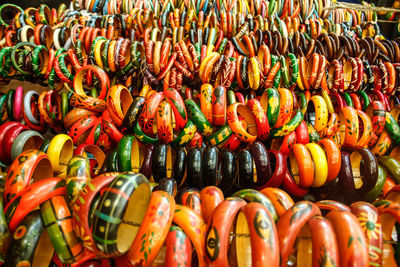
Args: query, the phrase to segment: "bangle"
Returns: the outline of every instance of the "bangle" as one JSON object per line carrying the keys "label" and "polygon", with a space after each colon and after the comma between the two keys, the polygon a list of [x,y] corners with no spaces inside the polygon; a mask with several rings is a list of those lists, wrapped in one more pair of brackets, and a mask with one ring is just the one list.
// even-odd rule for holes
{"label": "bangle", "polygon": [[[348,247],[344,250],[340,248],[339,253],[340,265],[349,263],[353,265],[354,264],[359,263],[364,265],[368,265],[368,250],[366,244],[365,236],[359,223],[358,222],[356,217],[351,213],[347,211],[339,211],[335,210],[328,213],[326,217],[331,222],[336,234],[337,239],[339,248]],[[348,241],[350,237],[353,237],[355,241],[350,243]]]}
{"label": "bangle", "polygon": [[72,207],[73,212],[72,217],[74,229],[78,238],[83,241],[83,246],[91,251],[95,252],[98,256],[100,252],[97,248],[94,243],[92,233],[89,227],[89,219],[92,215],[90,208],[92,203],[100,191],[110,183],[119,173],[105,173],[88,182],[80,191],[78,196]]}
{"label": "bangle", "polygon": [[280,137],[288,135],[291,132],[295,131],[296,128],[300,125],[303,120],[303,115],[301,111],[300,110],[296,110],[298,111],[292,113],[292,117],[290,121],[286,124],[281,127],[277,128],[271,130],[270,135],[270,136],[274,138],[276,137]]}
{"label": "bangle", "polygon": [[[187,153],[187,177],[190,179],[186,182],[191,186],[192,186],[196,188],[203,188],[204,186],[204,181],[202,172],[203,168],[203,163],[202,152],[200,148],[198,147],[192,147]],[[154,169],[153,172],[154,174]]]}
{"label": "bangle", "polygon": [[214,211],[220,203],[224,201],[224,197],[222,191],[218,187],[214,186],[207,186],[200,191],[201,208],[204,220],[207,223],[211,223],[211,220],[214,213]]}
{"label": "bangle", "polygon": [[400,141],[400,126],[389,112],[386,112],[385,121],[385,129],[388,133],[390,137],[395,143],[399,143]]}
{"label": "bangle", "polygon": [[[371,118],[372,122],[372,127],[373,131],[376,135],[380,135],[384,129],[385,127],[385,107],[383,103],[379,101],[372,101],[369,105],[366,110],[367,115]],[[392,111],[391,114],[394,114],[394,111]]]}
{"label": "bangle", "polygon": [[207,137],[205,141],[211,145],[213,146],[217,146],[219,145],[228,139],[232,134],[232,132],[228,124],[223,125],[220,129],[209,136]]}
{"label": "bangle", "polygon": [[30,129],[27,126],[23,125],[18,125],[11,128],[10,129],[4,136],[4,138],[2,144],[2,148],[3,152],[2,157],[0,160],[3,162],[10,162],[11,158],[11,151],[12,145],[19,134]]}
{"label": "bangle", "polygon": [[262,141],[266,140],[269,134],[270,128],[269,130],[269,125],[267,117],[264,110],[263,109],[260,102],[256,99],[249,99],[247,103],[251,110],[255,119],[257,127],[258,138]]}
{"label": "bangle", "polygon": [[357,113],[355,109],[347,106],[347,107],[342,108],[339,114],[339,119],[340,123],[339,128],[339,132],[341,141],[341,145],[344,147],[354,147],[357,143],[359,137],[359,133],[358,118]]}
{"label": "bangle", "polygon": [[102,119],[101,124],[101,133],[105,133],[105,136],[108,136],[109,138],[110,139],[116,143],[120,143],[119,142],[123,136],[123,135],[117,128],[112,121],[110,116],[108,110],[105,110],[101,118]]}
{"label": "bangle", "polygon": [[76,201],[77,194],[83,187],[91,178],[90,169],[91,171],[91,162],[86,157],[82,156],[74,156],[69,160],[66,175],[66,187],[67,195],[66,195],[68,203],[71,205]]}
{"label": "bangle", "polygon": [[145,102],[145,98],[141,96],[137,96],[139,97],[134,98],[122,121],[121,126],[121,127],[126,128],[131,131],[137,123],[137,119],[142,110],[143,107]]}
{"label": "bangle", "polygon": [[214,88],[212,95],[212,105],[213,121],[213,125],[216,126],[221,126],[225,125],[226,121],[226,103],[227,99],[226,92],[226,88],[223,86],[218,86]]}
{"label": "bangle", "polygon": [[188,237],[184,231],[180,227],[172,225],[169,230],[169,231],[165,240],[166,247],[165,258],[165,264],[169,264],[177,266],[184,265],[191,261],[192,250],[192,246],[190,241]]}
{"label": "bangle", "polygon": [[262,188],[271,187],[278,187],[282,184],[284,176],[287,170],[286,162],[283,154],[280,152],[270,149],[272,150],[268,150],[268,155],[270,159],[271,165],[274,165],[271,163],[275,163],[275,168],[270,179],[262,186]]}
{"label": "bangle", "polygon": [[93,222],[93,237],[98,249],[108,255],[118,256],[123,254],[128,251],[134,241],[139,228],[144,218],[150,199],[150,184],[144,175],[130,172],[126,172],[119,175],[108,185],[104,192],[94,213]]}
{"label": "bangle", "polygon": [[38,132],[30,130],[23,132],[16,137],[12,145],[11,150],[11,161],[13,161],[23,152],[27,150],[36,149],[34,150],[39,150],[43,142],[43,137]]}
{"label": "bangle", "polygon": [[142,159],[139,146],[139,143],[135,137],[131,135],[127,135],[122,137],[118,144],[118,170],[122,172],[127,171],[133,171],[138,172],[140,168],[140,163]]}
{"label": "bangle", "polygon": [[269,88],[264,92],[260,100],[260,102],[264,110],[266,110],[267,117],[270,125],[275,125],[277,119],[279,115],[280,104],[280,100],[278,91],[274,89]]}
{"label": "bangle", "polygon": [[170,146],[165,144],[158,144],[160,145],[155,146],[154,150],[152,154],[152,169],[153,177],[156,182],[163,178],[171,178],[173,169],[172,167],[173,165],[172,151]]}
{"label": "bangle", "polygon": [[16,121],[21,121],[22,117],[22,112],[23,112],[22,108],[23,88],[20,86],[16,89],[14,97],[13,112],[14,110],[13,116]]}
{"label": "bangle", "polygon": [[175,125],[174,130],[176,130],[183,129],[186,125],[188,121],[187,114],[184,101],[179,93],[179,92],[174,89],[170,88],[167,89],[163,91],[165,97],[168,101],[171,106],[175,120]]}
{"label": "bangle", "polygon": [[125,86],[121,85],[115,85],[110,88],[110,89],[108,93],[107,102],[107,107],[110,115],[112,119],[117,126],[121,126],[123,120],[125,116],[124,111],[128,110],[133,101],[132,97],[129,91]]}
{"label": "bangle", "polygon": [[66,114],[66,115],[63,120],[64,126],[67,129],[71,128],[72,125],[76,122],[84,117],[93,115],[97,114],[93,111],[87,110],[88,109],[79,108],[75,108]]}
{"label": "bangle", "polygon": [[20,191],[6,206],[4,210],[5,210],[5,216],[11,233],[15,233],[14,232],[20,223],[25,217],[29,213],[36,208],[41,204],[52,197],[66,194],[65,185],[65,181],[59,178],[47,178],[34,183]]}
{"label": "bangle", "polygon": [[213,146],[208,146],[204,149],[203,154],[203,165],[202,169],[204,180],[204,182],[206,186],[217,185],[219,181],[218,180],[218,161],[219,163],[218,156],[218,151],[217,147]]}
{"label": "bangle", "polygon": [[314,166],[311,154],[305,145],[299,144],[295,144],[292,148],[289,155],[289,161],[288,168],[290,165],[290,172],[293,176],[297,184],[304,188],[311,187],[314,183]]}
{"label": "bangle", "polygon": [[362,122],[363,131],[361,136],[356,145],[356,147],[366,147],[370,139],[370,137],[372,134],[372,123],[370,117],[364,112],[360,110],[357,110],[358,117],[360,118],[359,122]]}
{"label": "bangle", "polygon": [[206,250],[206,234],[207,228],[205,223],[201,217],[194,212],[191,208],[181,205],[176,204],[175,207],[175,211],[173,219],[173,222],[179,226],[187,234],[196,250],[199,262],[199,266],[203,267],[207,265],[205,261],[205,256],[204,254]]}
{"label": "bangle", "polygon": [[290,121],[290,117],[292,113],[293,109],[293,98],[292,94],[289,89],[281,88],[279,89],[278,90],[280,103],[279,112],[274,128],[278,128],[281,127],[286,124]]}
{"label": "bangle", "polygon": [[103,99],[87,96],[85,96],[77,94],[73,94],[70,99],[69,101],[70,105],[76,108],[80,108],[89,110],[90,111],[98,112],[99,113],[103,112],[106,108],[106,103]]}
{"label": "bangle", "polygon": [[57,134],[51,141],[48,148],[47,153],[54,170],[55,174],[65,173],[69,159],[73,156],[73,143],[72,139],[68,135],[62,134]]}
{"label": "bangle", "polygon": [[[309,143],[309,136],[308,129],[307,125],[305,121],[302,121],[298,127],[296,128],[295,132],[291,132],[294,133],[295,133],[295,140],[292,144],[297,143],[305,144]],[[288,148],[285,154],[288,154],[291,147],[288,146]],[[285,138],[289,136],[291,134],[288,134]]]}
{"label": "bangle", "polygon": [[339,172],[341,164],[341,157],[340,150],[336,144],[335,143],[335,142],[329,139],[321,139],[318,143],[325,153],[328,164],[328,175],[326,181],[326,183],[330,182],[336,178]]}
{"label": "bangle", "polygon": [[14,89],[10,89],[7,93],[7,112],[8,120],[10,121],[14,121],[13,106],[15,94],[15,90]]}
{"label": "bangle", "polygon": [[228,198],[219,204],[215,209],[210,220],[211,222],[206,238],[206,253],[208,260],[211,264],[211,266],[215,265],[216,266],[221,265],[228,264],[228,255],[229,235],[234,219],[239,211],[241,207],[245,206],[246,202],[240,199],[236,198]]}
{"label": "bangle", "polygon": [[[293,246],[297,237],[300,234],[301,230],[312,217],[321,215],[319,208],[314,204],[308,201],[301,201],[294,204],[291,208],[286,211],[276,224],[277,233],[279,238],[280,256],[282,266],[287,266],[288,259],[290,254],[293,253]],[[296,214],[302,214],[302,216],[296,216]],[[297,220],[293,220],[294,217]]]}
{"label": "bangle", "polygon": [[168,101],[164,100],[159,103],[160,104],[157,109],[156,119],[157,123],[157,131],[158,137],[160,141],[167,144],[172,142],[173,140],[173,125],[172,127],[173,121],[172,123],[173,118],[172,117],[171,106]]}
{"label": "bangle", "polygon": [[312,143],[310,143],[305,145],[308,149],[311,155],[311,157],[314,163],[314,180],[312,185],[310,186],[315,187],[319,187],[325,184],[327,179],[328,173],[328,164],[327,159],[324,152],[320,146],[316,144]]}
{"label": "bangle", "polygon": [[[229,126],[236,136],[243,141],[251,143],[257,139],[257,133],[256,122],[250,109],[247,105],[239,103],[234,103],[229,106],[227,112],[227,119]],[[239,115],[243,117],[246,122],[249,131],[247,132],[243,127],[239,119]]]}
{"label": "bangle", "polygon": [[147,136],[149,135],[144,134],[140,127],[139,123],[137,120],[133,129],[133,133],[136,138],[141,142],[147,144],[156,144],[158,143],[158,139]]}
{"label": "bangle", "polygon": [[396,168],[400,168],[400,163],[395,159],[389,156],[383,156],[378,159],[379,164],[381,164],[385,169],[390,176],[391,177],[397,182],[400,181],[400,170]]}
{"label": "bangle", "polygon": [[256,181],[254,184],[257,187],[261,187],[265,185],[271,178],[271,165],[267,151],[264,146],[260,141],[255,141],[257,142],[252,143],[250,147],[251,157],[252,155],[256,171],[257,176]]}
{"label": "bangle", "polygon": [[[58,256],[62,263],[73,263],[79,261],[84,255],[84,249],[80,242],[79,242],[73,229],[72,218],[72,212],[68,206],[64,196],[56,195],[51,198],[40,205],[41,215],[44,224],[48,232],[51,241]],[[70,238],[60,241],[60,236],[67,236]]]}
{"label": "bangle", "polygon": [[212,133],[212,129],[211,125],[196,103],[191,99],[187,99],[184,101],[185,105],[188,112],[189,119],[195,124],[199,133],[205,136],[207,136],[211,134]]}
{"label": "bangle", "polygon": [[135,239],[126,256],[131,264],[134,265],[140,263],[140,264],[149,265],[156,257],[167,236],[169,230],[171,226],[174,215],[175,207],[174,197],[163,191],[156,191],[152,193],[147,209],[146,213],[137,233],[137,238]]}
{"label": "bangle", "polygon": [[72,139],[73,143],[76,145],[80,145],[86,143],[91,144],[89,143],[94,144],[94,140],[93,131],[100,130],[100,126],[99,123],[101,122],[99,118],[93,115],[89,116],[84,117],[72,125],[68,134]]}
{"label": "bangle", "polygon": [[315,129],[318,133],[319,132],[324,129],[327,124],[328,118],[328,114],[326,102],[322,96],[314,95],[316,96],[311,97],[310,102],[308,102],[308,105],[306,114],[306,118],[311,124]]}
{"label": "bangle", "polygon": [[102,149],[95,145],[89,144],[83,144],[79,146],[74,150],[73,154],[74,156],[79,155],[81,155],[87,158],[87,151],[92,157],[93,155],[95,162],[96,160],[96,164],[91,166],[91,176],[93,177],[97,176],[102,168],[103,165],[106,157]]}
{"label": "bangle", "polygon": [[83,77],[85,73],[90,71],[94,73],[96,77],[100,80],[101,86],[100,85],[101,89],[98,99],[103,99],[106,97],[108,90],[110,86],[110,82],[107,75],[100,67],[89,65],[85,65],[78,71],[77,72],[74,78],[73,83],[74,91],[79,95],[83,96],[87,96],[83,89]]}
{"label": "bangle", "polygon": [[290,208],[294,205],[294,201],[292,199],[284,190],[278,188],[272,187],[268,187],[263,189],[260,191],[262,193],[270,199],[273,204],[275,209],[277,212],[279,217],[280,217]]}
{"label": "bangle", "polygon": [[156,112],[160,103],[164,96],[160,93],[155,93],[153,94],[147,98],[145,103],[144,104],[141,114],[139,116],[138,120],[140,127],[144,133],[151,136],[155,134],[154,128],[153,126],[155,119]]}
{"label": "bangle", "polygon": [[212,98],[213,88],[211,84],[205,83],[203,83],[200,89],[200,107],[201,111],[204,115],[209,123],[212,124],[213,122],[213,117]]}

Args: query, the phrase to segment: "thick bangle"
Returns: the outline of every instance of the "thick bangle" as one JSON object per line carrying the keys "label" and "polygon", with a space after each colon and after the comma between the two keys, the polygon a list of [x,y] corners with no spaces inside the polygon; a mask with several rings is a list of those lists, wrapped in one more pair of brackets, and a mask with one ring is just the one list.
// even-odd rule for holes
{"label": "thick bangle", "polygon": [[140,168],[141,157],[140,153],[139,144],[137,140],[134,136],[130,135],[125,135],[127,136],[122,137],[118,145],[118,167],[119,171],[123,172],[124,171],[133,171],[138,172]]}
{"label": "thick bangle", "polygon": [[[64,196],[54,196],[40,205],[40,208],[43,222],[49,234],[49,237],[60,260],[64,263],[73,263],[79,261],[84,255],[84,248],[78,240],[73,229],[72,218],[72,214]],[[60,236],[68,236],[68,239],[64,239],[60,242]]]}
{"label": "thick bangle", "polygon": [[76,108],[85,109],[99,113],[103,112],[106,108],[106,102],[103,100],[98,98],[76,94],[73,94],[70,99],[69,102],[71,106]]}
{"label": "thick bangle", "polygon": [[325,184],[328,174],[328,164],[327,159],[324,152],[320,146],[316,144],[312,143],[310,143],[305,145],[308,149],[311,155],[312,159],[314,163],[314,181],[312,185],[312,187],[319,187]]}
{"label": "thick bangle", "polygon": [[13,198],[11,202],[9,202],[5,208],[5,215],[11,234],[15,231],[19,224],[24,218],[24,217],[41,204],[49,199],[54,196],[66,195],[65,185],[65,181],[59,178],[48,178],[37,182],[31,185],[18,193],[15,198]]}
{"label": "thick bangle", "polygon": [[358,118],[357,113],[355,109],[351,107],[346,107],[342,108],[339,114],[340,125],[339,128],[339,132],[342,146],[345,147],[353,147],[357,144],[359,136],[359,131]]}
{"label": "thick bangle", "polygon": [[395,159],[389,156],[381,156],[383,157],[379,157],[378,161],[385,169],[390,176],[391,177],[398,182],[400,181],[400,172],[399,167],[400,169],[400,163]]}
{"label": "thick bangle", "polygon": [[124,112],[126,112],[132,103],[133,101],[132,97],[129,91],[125,86],[121,85],[115,85],[110,88],[110,89],[108,93],[107,102],[107,107],[111,117],[117,126],[121,126],[122,122],[125,116]]}
{"label": "thick bangle", "polygon": [[255,181],[255,186],[260,187],[264,186],[271,178],[271,164],[269,158],[269,156],[265,147],[260,141],[257,141],[250,145],[250,151],[253,158],[256,170],[257,176],[256,183]]}
{"label": "thick bangle", "polygon": [[76,155],[81,155],[87,158],[87,151],[92,156],[93,156],[96,163],[96,164],[91,166],[91,176],[93,177],[97,176],[101,169],[104,163],[106,157],[102,149],[99,147],[95,145],[91,144],[82,144],[75,149],[73,153],[74,157]]}
{"label": "thick bangle", "polygon": [[201,111],[204,115],[209,123],[211,124],[213,123],[212,104],[212,98],[213,88],[211,84],[205,84],[207,83],[203,84],[202,85],[200,89],[200,107]]}
{"label": "thick bangle", "polygon": [[357,110],[357,113],[359,118],[363,125],[363,130],[362,134],[359,139],[356,145],[356,147],[366,147],[368,143],[373,132],[372,131],[372,123],[370,117],[364,112],[360,110]]}
{"label": "thick bangle", "polygon": [[188,237],[184,231],[180,227],[172,225],[165,240],[166,246],[165,264],[167,265],[169,264],[177,266],[182,264],[184,265],[191,261],[192,250],[192,246],[190,241]]}
{"label": "thick bangle", "polygon": [[4,198],[6,204],[32,182],[32,178],[35,181],[47,178],[53,176],[53,173],[50,161],[46,154],[40,151],[36,150],[30,150],[20,153],[10,166],[10,171],[7,177],[5,185],[4,194]]}
{"label": "thick bangle", "polygon": [[335,179],[337,176],[339,172],[341,164],[341,159],[340,150],[336,144],[335,143],[335,142],[329,139],[321,139],[318,143],[325,152],[327,161],[329,163],[328,166],[328,175],[326,181],[327,183]]}
{"label": "thick bangle", "polygon": [[311,123],[317,132],[319,132],[323,129],[324,129],[327,124],[328,120],[328,112],[326,103],[323,97],[316,95],[310,98],[311,101],[308,102],[308,106],[306,114],[306,119]]}
{"label": "thick bangle", "polygon": [[[227,120],[230,127],[237,137],[243,141],[251,143],[256,140],[257,136],[257,131],[256,122],[251,111],[249,107],[244,104],[238,103],[234,103],[228,107],[227,114]],[[243,127],[239,119],[239,115],[243,117],[247,124],[248,132]]]}
{"label": "thick bangle", "polygon": [[366,112],[369,117],[371,118],[372,122],[373,132],[378,135],[381,134],[384,129],[385,123],[385,107],[383,103],[379,101],[372,101],[367,108]]}
{"label": "thick bangle", "polygon": [[[359,263],[364,265],[368,265],[368,250],[366,244],[365,236],[359,223],[354,215],[347,211],[332,211],[325,216],[332,224],[335,230],[336,235],[338,242],[339,248],[348,247],[345,250],[341,249],[339,251],[340,265],[348,263],[353,264]],[[348,241],[350,237],[353,237],[356,241],[349,243]]]}
{"label": "thick bangle", "polygon": [[279,115],[280,103],[279,94],[277,90],[270,88],[268,88],[263,94],[260,100],[260,102],[263,108],[266,112],[268,120],[270,125],[275,125],[277,119]]}
{"label": "thick bangle", "polygon": [[11,161],[15,161],[13,160],[19,156],[22,152],[32,149],[39,150],[43,142],[43,137],[38,132],[30,130],[23,132],[16,137],[12,145],[11,150]]}
{"label": "thick bangle", "polygon": [[2,147],[3,153],[1,158],[0,158],[2,162],[10,162],[11,158],[11,153],[12,145],[19,134],[24,133],[22,132],[26,131],[30,129],[26,126],[24,125],[18,125],[13,127],[4,135],[4,139],[2,143]]}
{"label": "thick bangle", "polygon": [[295,144],[292,148],[289,157],[289,162],[288,167],[290,166],[290,169],[288,168],[292,175],[297,184],[304,188],[310,187],[314,182],[314,171],[315,173],[313,161],[310,153],[306,146],[301,144]]}
{"label": "thick bangle", "polygon": [[388,133],[390,137],[395,143],[399,143],[400,141],[400,127],[393,117],[389,112],[386,112],[385,123],[385,129]]}
{"label": "thick bangle", "polygon": [[223,192],[218,187],[212,186],[206,186],[208,187],[203,188],[200,193],[201,206],[203,217],[206,223],[210,223],[213,215],[214,211],[220,203],[224,201],[224,199]]}
{"label": "thick bangle", "polygon": [[278,188],[272,187],[263,188],[260,192],[269,198],[273,204],[275,209],[277,212],[279,217],[280,217],[290,208],[294,205],[294,202],[292,198],[283,190]]}
{"label": "thick bangle", "polygon": [[150,198],[150,184],[144,175],[130,172],[126,172],[119,175],[108,185],[100,200],[98,205],[94,213],[93,222],[93,238],[98,248],[107,255],[120,255],[128,251],[135,239],[138,229],[144,218]]}
{"label": "thick bangle", "polygon": [[217,146],[219,145],[228,139],[232,134],[232,132],[228,124],[225,125],[220,128],[220,129],[209,136],[205,139],[206,142],[213,146]]}
{"label": "thick bangle", "polygon": [[160,93],[155,93],[153,94],[147,98],[142,110],[141,114],[140,114],[138,119],[140,127],[144,133],[151,136],[155,134],[153,124],[154,124],[157,108],[164,96]]}
{"label": "thick bangle", "polygon": [[173,140],[173,134],[172,117],[171,106],[168,101],[164,100],[160,102],[160,104],[157,109],[156,119],[157,123],[157,131],[159,140],[164,143],[171,143]]}
{"label": "thick bangle", "polygon": [[48,148],[47,153],[53,167],[55,174],[60,174],[65,172],[67,168],[68,160],[72,157],[73,153],[73,142],[71,138],[67,135],[63,134],[59,134],[54,137],[51,141]]}
{"label": "thick bangle", "polygon": [[292,112],[292,116],[289,122],[286,124],[278,128],[272,129],[270,133],[270,136],[273,137],[280,137],[288,135],[291,132],[295,131],[296,128],[300,125],[303,120],[303,115],[301,111],[299,110]]}
{"label": "thick bangle", "polygon": [[93,111],[87,110],[88,109],[79,108],[75,108],[66,114],[66,115],[63,120],[64,126],[67,129],[71,128],[72,125],[76,122],[84,117],[93,115],[97,114]]}
{"label": "thick bangle", "polygon": [[27,264],[50,264],[50,261],[53,255],[53,249],[48,249],[51,244],[45,229],[41,218],[40,211],[36,210],[27,215],[21,222],[16,230],[15,234],[13,235],[9,245],[10,253],[6,258],[5,265],[16,266]]}
{"label": "thick bangle", "polygon": [[138,238],[135,239],[127,254],[127,257],[130,263],[134,265],[138,263],[148,265],[153,261],[164,242],[166,238],[171,225],[175,210],[175,202],[173,197],[167,193],[162,191],[156,191],[152,193],[145,216],[137,233]]}
{"label": "thick bangle", "polygon": [[100,127],[101,119],[95,116],[91,115],[92,116],[88,116],[84,117],[78,121],[73,125],[72,125],[68,134],[72,139],[73,143],[78,146],[85,143],[92,144],[94,143],[94,140],[93,131],[100,130]]}
{"label": "thick bangle", "polygon": [[187,109],[190,120],[196,125],[197,129],[202,135],[207,136],[211,134],[212,133],[212,129],[211,125],[197,104],[191,99],[187,99],[184,101]]}
{"label": "thick bangle", "polygon": [[257,127],[257,132],[258,138],[262,141],[266,140],[269,134],[270,128],[269,130],[269,125],[267,117],[264,110],[263,109],[260,102],[256,99],[249,99],[247,103],[251,110],[255,119]]}
{"label": "thick bangle", "polygon": [[13,107],[13,116],[16,121],[21,121],[22,117],[22,113],[23,111],[22,109],[23,89],[20,85],[16,90],[15,93]]}
{"label": "thick bangle", "polygon": [[[312,217],[321,215],[319,208],[314,204],[310,202],[305,201],[298,202],[285,212],[277,223],[276,227],[279,239],[280,254],[282,266],[287,266],[287,263],[289,256],[293,251],[293,245],[295,241],[301,230]],[[301,217],[297,217],[297,220],[292,220],[293,216],[296,216],[298,213],[303,215]]]}
{"label": "thick bangle", "polygon": [[292,94],[290,90],[284,88],[280,88],[279,90],[278,88],[280,106],[279,109],[279,114],[277,118],[275,125],[274,123],[274,128],[277,128],[281,127],[289,122],[291,118],[290,116],[291,116],[293,109],[293,98]]}
{"label": "thick bangle", "polygon": [[164,95],[170,104],[175,118],[175,125],[174,130],[176,130],[183,129],[186,125],[188,120],[187,115],[187,114],[184,102],[179,92],[174,89],[170,88],[169,88],[165,90],[164,91]]}
{"label": "thick bangle", "polygon": [[15,94],[15,90],[14,89],[10,89],[7,93],[7,114],[9,121],[14,121],[13,106]]}
{"label": "thick bangle", "polygon": [[105,173],[88,182],[80,192],[75,202],[72,206],[73,212],[72,217],[73,221],[74,229],[78,238],[83,241],[83,246],[91,251],[95,252],[96,254],[101,253],[94,244],[92,233],[89,226],[89,220],[91,216],[91,211],[90,207],[92,203],[95,199],[100,190],[107,186],[119,173]]}
{"label": "thick bangle", "polygon": [[112,121],[108,111],[107,109],[106,111],[104,111],[102,116],[101,119],[102,119],[101,126],[101,133],[106,133],[105,137],[106,136],[110,137],[108,138],[110,139],[116,143],[120,143],[119,142],[123,136],[124,135],[120,132]]}
{"label": "thick bangle", "polygon": [[124,117],[122,121],[121,127],[129,129],[127,130],[131,132],[137,122],[138,117],[141,112],[145,102],[145,98],[141,96],[137,96],[139,97],[134,98],[129,108],[126,112]]}
{"label": "thick bangle", "polygon": [[262,188],[269,187],[279,187],[283,181],[284,176],[287,170],[286,162],[283,153],[270,149],[272,150],[268,150],[268,154],[269,158],[274,158],[275,165],[275,169],[274,169],[270,179],[263,185],[262,184]]}
{"label": "thick bangle", "polygon": [[198,147],[192,147],[187,153],[187,183],[191,186],[198,188],[203,188],[204,186],[204,181],[202,172],[203,170],[203,163],[202,152],[200,148]]}

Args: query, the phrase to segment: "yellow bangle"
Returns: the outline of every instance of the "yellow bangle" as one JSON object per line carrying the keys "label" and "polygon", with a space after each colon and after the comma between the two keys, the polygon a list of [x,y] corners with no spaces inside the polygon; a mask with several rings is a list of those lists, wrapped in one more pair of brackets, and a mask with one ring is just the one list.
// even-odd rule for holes
{"label": "yellow bangle", "polygon": [[200,66],[199,73],[199,77],[202,77],[208,63],[213,57],[218,57],[219,59],[220,55],[216,52],[212,52],[212,53],[206,56],[202,62]]}
{"label": "yellow bangle", "polygon": [[327,106],[328,112],[330,113],[334,113],[334,108],[331,100],[328,94],[325,90],[321,90],[322,94],[323,97]]}
{"label": "yellow bangle", "polygon": [[101,57],[101,49],[103,45],[106,41],[105,39],[100,39],[96,44],[94,48],[94,53],[95,61],[98,66],[103,69],[104,68],[103,63]]}
{"label": "yellow bangle", "polygon": [[250,57],[250,64],[248,64],[248,70],[249,80],[249,84],[251,89],[256,90],[259,88],[260,82],[260,70],[258,61],[257,61],[256,57],[252,57],[251,59]]}
{"label": "yellow bangle", "polygon": [[153,57],[153,61],[154,73],[158,75],[159,74],[161,70],[160,63],[161,52],[162,46],[163,43],[161,41],[157,41],[155,44],[154,48]]}
{"label": "yellow bangle", "polygon": [[309,103],[311,102],[313,104],[315,112],[315,116],[314,120],[309,121],[313,126],[317,132],[319,132],[324,129],[327,124],[328,120],[328,109],[325,101],[323,97],[318,95],[313,95],[315,96],[312,96]]}
{"label": "yellow bangle", "polygon": [[73,143],[72,138],[65,134],[59,134],[54,137],[51,141],[47,150],[47,154],[51,162],[55,174],[61,174],[66,173],[67,165],[70,159],[73,155]]}
{"label": "yellow bangle", "polygon": [[326,156],[322,148],[318,145],[314,143],[309,143],[305,145],[308,149],[311,155],[312,159],[314,163],[314,180],[312,186],[313,187],[319,187],[325,184],[328,174],[328,165],[327,161]]}

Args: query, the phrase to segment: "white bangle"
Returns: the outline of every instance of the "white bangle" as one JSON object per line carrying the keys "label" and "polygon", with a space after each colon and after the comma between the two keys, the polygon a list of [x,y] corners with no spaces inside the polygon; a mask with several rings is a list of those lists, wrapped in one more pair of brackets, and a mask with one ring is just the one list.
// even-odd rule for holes
{"label": "white bangle", "polygon": [[59,33],[60,35],[61,28],[58,28],[54,31],[53,36],[53,42],[56,50],[60,49],[61,47],[59,40]]}

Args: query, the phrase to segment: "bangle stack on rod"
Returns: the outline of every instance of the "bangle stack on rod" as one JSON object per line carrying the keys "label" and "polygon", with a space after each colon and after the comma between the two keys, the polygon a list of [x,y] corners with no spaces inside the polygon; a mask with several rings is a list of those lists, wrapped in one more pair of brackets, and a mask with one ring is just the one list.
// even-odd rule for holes
{"label": "bangle stack on rod", "polygon": [[[400,119],[400,39],[389,40],[381,34],[373,4],[363,2],[364,10],[330,9],[331,1],[265,0],[73,0],[69,6],[62,4],[56,9],[43,4],[25,9],[10,3],[0,5],[0,125],[0,266],[169,266],[396,266],[400,261]],[[23,86],[11,88],[12,80],[26,81]]]}

